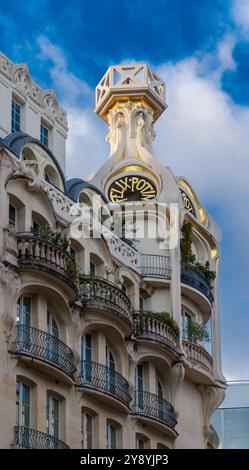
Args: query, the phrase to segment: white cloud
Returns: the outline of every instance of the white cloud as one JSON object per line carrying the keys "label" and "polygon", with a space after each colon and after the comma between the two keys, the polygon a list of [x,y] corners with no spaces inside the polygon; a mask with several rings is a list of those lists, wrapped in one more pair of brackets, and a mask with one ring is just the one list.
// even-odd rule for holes
{"label": "white cloud", "polygon": [[232,4],[231,13],[231,15],[236,24],[239,28],[240,33],[246,38],[249,39],[249,0],[234,0]]}
{"label": "white cloud", "polygon": [[85,82],[73,74],[69,69],[66,57],[61,48],[51,43],[49,39],[44,36],[40,36],[37,41],[40,48],[39,57],[41,61],[51,61],[49,72],[52,84],[59,96],[60,104],[67,110],[69,129],[69,133],[67,143],[67,178],[78,177],[85,178],[97,168],[104,159],[108,149],[104,139],[106,130],[106,126],[101,122],[99,118],[95,117],[93,112],[94,104],[94,90]]}

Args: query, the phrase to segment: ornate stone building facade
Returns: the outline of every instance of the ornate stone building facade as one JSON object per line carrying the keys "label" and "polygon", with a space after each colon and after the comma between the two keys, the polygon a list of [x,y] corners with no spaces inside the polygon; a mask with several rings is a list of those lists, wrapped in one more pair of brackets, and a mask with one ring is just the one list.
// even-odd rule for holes
{"label": "ornate stone building facade", "polygon": [[[0,206],[0,293],[0,448],[197,448],[212,447],[212,430],[209,421],[213,412],[223,400],[225,384],[221,369],[219,321],[218,271],[220,234],[215,222],[202,205],[186,178],[176,177],[155,158],[152,146],[155,135],[153,124],[166,107],[164,82],[145,64],[110,67],[96,89],[96,112],[109,125],[110,156],[90,180],[65,180],[65,143],[67,135],[66,113],[58,104],[53,91],[41,89],[31,78],[26,65],[13,63],[0,54]],[[90,227],[82,207],[89,208],[88,213],[102,212],[100,220]],[[210,325],[210,354],[202,341],[208,337],[204,325]],[[128,213],[128,222],[123,225],[123,213]],[[116,219],[121,227],[121,233],[117,234]]]}

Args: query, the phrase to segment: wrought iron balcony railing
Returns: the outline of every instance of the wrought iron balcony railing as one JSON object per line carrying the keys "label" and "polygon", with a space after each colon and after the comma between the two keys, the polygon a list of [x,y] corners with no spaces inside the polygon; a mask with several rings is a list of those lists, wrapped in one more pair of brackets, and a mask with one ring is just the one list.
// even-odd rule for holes
{"label": "wrought iron balcony railing", "polygon": [[193,363],[193,365],[197,365],[206,370],[210,373],[212,373],[213,367],[213,362],[212,358],[208,352],[200,345],[198,343],[190,342],[192,341],[183,340],[183,346],[189,360],[189,361]]}
{"label": "wrought iron balcony railing", "polygon": [[174,429],[177,423],[175,416],[175,412],[173,406],[169,402],[155,394],[146,391],[142,391],[136,390],[133,408],[133,413],[145,416],[159,421]]}
{"label": "wrought iron balcony railing", "polygon": [[140,273],[142,277],[157,277],[167,279],[171,279],[171,260],[169,256],[158,255],[152,254],[140,254]]}
{"label": "wrought iron balcony railing", "polygon": [[153,317],[153,313],[145,312],[136,312],[133,314],[134,328],[134,334],[135,336],[149,340],[154,340],[170,346],[174,348],[176,347],[177,335],[175,331],[164,321],[157,318]]}
{"label": "wrought iron balcony railing", "polygon": [[194,267],[190,266],[188,271],[186,271],[182,270],[181,275],[181,282],[195,288],[205,295],[212,305],[214,299],[213,297],[212,290],[208,285],[203,274]]}
{"label": "wrought iron balcony railing", "polygon": [[130,309],[130,301],[126,294],[117,286],[113,283],[109,281],[99,277],[84,276],[80,279],[79,290],[79,295],[82,302],[83,306],[90,305],[98,306],[96,304],[102,304],[102,306],[109,307],[113,309],[124,318],[132,323],[132,315]]}
{"label": "wrought iron balcony railing", "polygon": [[17,233],[17,239],[18,257],[20,266],[24,266],[37,267],[49,270],[65,277],[73,284],[75,280],[74,280],[69,272],[69,265],[75,265],[75,261],[66,250],[59,246],[50,238],[46,238],[43,234],[25,233]]}
{"label": "wrought iron balcony railing", "polygon": [[124,377],[114,370],[102,364],[90,361],[81,361],[80,366],[80,375],[79,380],[80,382],[80,386],[87,387],[101,391],[110,395],[114,397],[128,406],[131,400],[131,396],[129,394],[129,386],[128,382]]}
{"label": "wrought iron balcony railing", "polygon": [[33,327],[28,327],[23,324],[16,325],[16,339],[11,352],[22,355],[34,357],[51,364],[60,369],[65,373],[72,378],[76,368],[74,362],[74,358],[72,350],[63,342],[54,336],[46,332]]}
{"label": "wrought iron balcony railing", "polygon": [[14,447],[16,449],[69,449],[69,446],[59,439],[49,434],[24,426],[15,426],[15,430]]}

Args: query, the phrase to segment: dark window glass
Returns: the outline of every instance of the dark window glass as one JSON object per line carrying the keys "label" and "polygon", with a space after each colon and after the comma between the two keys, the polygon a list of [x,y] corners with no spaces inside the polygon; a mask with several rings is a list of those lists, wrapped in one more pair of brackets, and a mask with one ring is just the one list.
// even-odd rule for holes
{"label": "dark window glass", "polygon": [[49,134],[49,132],[47,128],[42,125],[41,124],[40,133],[40,139],[41,143],[47,146],[48,146]]}
{"label": "dark window glass", "polygon": [[21,117],[21,108],[19,104],[18,104],[13,100],[12,99],[11,112],[11,132],[18,132],[20,131]]}

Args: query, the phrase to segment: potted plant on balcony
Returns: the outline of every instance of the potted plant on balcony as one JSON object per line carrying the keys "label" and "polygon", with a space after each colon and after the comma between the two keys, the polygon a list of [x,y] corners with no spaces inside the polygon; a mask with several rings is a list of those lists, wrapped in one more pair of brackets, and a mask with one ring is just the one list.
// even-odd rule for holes
{"label": "potted plant on balcony", "polygon": [[192,251],[192,237],[193,227],[191,223],[185,220],[182,227],[182,237],[180,241],[181,257],[183,267],[184,271],[191,271],[191,268],[194,268],[198,272],[203,275],[205,281],[209,288],[212,288],[213,282],[216,277],[215,271],[210,270],[210,264],[208,260],[204,265],[196,261],[196,258]]}
{"label": "potted plant on balcony", "polygon": [[187,340],[194,343],[199,343],[210,341],[210,337],[208,332],[206,326],[194,321],[191,319],[189,319],[187,327],[185,333],[184,331]]}

